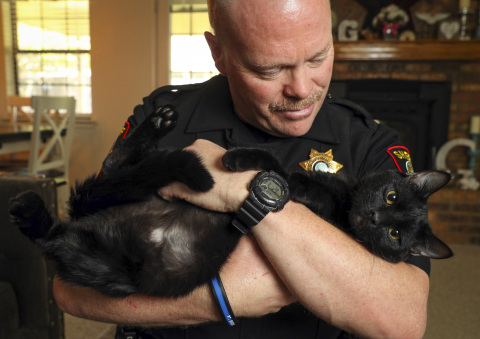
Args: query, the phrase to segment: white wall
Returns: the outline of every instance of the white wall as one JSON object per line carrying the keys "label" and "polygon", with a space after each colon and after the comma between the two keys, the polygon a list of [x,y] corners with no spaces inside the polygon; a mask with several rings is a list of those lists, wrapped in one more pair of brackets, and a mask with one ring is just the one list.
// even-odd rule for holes
{"label": "white wall", "polygon": [[95,0],[90,2],[92,83],[92,116],[93,124],[77,124],[73,143],[70,170],[71,183],[99,170],[102,162],[127,118],[132,112],[135,105],[140,104],[143,97],[159,86],[167,84],[168,78],[168,47],[169,43],[168,26],[168,0]]}

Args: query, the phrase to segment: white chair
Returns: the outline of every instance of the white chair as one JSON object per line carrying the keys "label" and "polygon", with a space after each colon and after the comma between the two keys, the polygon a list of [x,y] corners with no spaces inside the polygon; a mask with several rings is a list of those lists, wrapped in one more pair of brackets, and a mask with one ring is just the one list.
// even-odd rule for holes
{"label": "white chair", "polygon": [[25,111],[25,107],[32,107],[32,97],[25,97],[14,95],[11,96],[8,96],[7,101],[9,120],[12,125],[23,122],[28,123],[33,123],[32,116]]}
{"label": "white chair", "polygon": [[[58,97],[32,96],[32,106],[34,110],[33,125],[33,132],[31,138],[31,144],[30,155],[28,165],[28,173],[32,175],[44,174],[45,176],[54,178],[58,186],[63,185],[62,192],[59,197],[64,204],[68,198],[69,185],[68,184],[70,151],[73,138],[75,121],[75,99],[72,97]],[[52,135],[46,139],[41,135],[41,130],[48,129],[52,131]],[[59,112],[53,116],[51,113],[53,111]]]}

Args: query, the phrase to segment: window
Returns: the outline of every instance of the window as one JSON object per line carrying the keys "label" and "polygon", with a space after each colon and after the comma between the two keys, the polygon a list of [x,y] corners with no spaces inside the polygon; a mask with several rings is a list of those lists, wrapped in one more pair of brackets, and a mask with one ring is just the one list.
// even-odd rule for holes
{"label": "window", "polygon": [[36,0],[20,1],[10,0],[10,9],[12,28],[13,60],[13,69],[16,94],[23,96],[41,95],[54,96],[74,96],[77,102],[76,113],[91,113],[91,78],[90,55],[89,8],[89,0]]}
{"label": "window", "polygon": [[170,29],[171,35],[170,74],[170,83],[174,85],[202,82],[210,78],[218,73],[213,61],[210,51],[203,35],[205,31],[211,30],[208,15],[206,0],[170,0]]}

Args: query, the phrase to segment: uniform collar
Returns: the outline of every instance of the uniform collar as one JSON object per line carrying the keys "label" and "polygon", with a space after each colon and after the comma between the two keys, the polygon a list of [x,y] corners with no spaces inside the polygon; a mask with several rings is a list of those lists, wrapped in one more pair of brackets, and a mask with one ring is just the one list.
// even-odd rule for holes
{"label": "uniform collar", "polygon": [[[218,75],[204,83],[198,92],[197,104],[193,109],[194,111],[191,119],[185,131],[187,133],[198,133],[219,130],[231,130],[235,127],[235,122],[240,120],[234,113],[232,100],[226,76]],[[310,130],[304,135],[299,138],[307,139],[332,144],[339,144],[339,139],[332,122],[333,113],[330,107],[333,100],[327,97]]]}
{"label": "uniform collar", "polygon": [[187,133],[198,133],[219,130],[232,129],[236,116],[234,116],[233,105],[227,79],[226,76],[218,75],[205,82],[196,94],[198,98],[193,99],[192,102],[196,102],[196,106],[193,109],[193,113],[185,131]]}

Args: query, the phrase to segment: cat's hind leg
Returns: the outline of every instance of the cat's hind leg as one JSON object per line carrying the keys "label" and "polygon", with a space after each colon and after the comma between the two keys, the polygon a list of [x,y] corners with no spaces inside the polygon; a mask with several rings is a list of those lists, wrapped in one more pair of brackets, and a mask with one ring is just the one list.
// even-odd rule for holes
{"label": "cat's hind leg", "polygon": [[172,105],[159,106],[153,113],[152,113],[128,135],[114,146],[105,160],[103,164],[102,171],[106,173],[123,166],[130,166],[137,163],[147,156],[149,152],[155,149],[156,142],[170,132],[176,125],[178,114]]}
{"label": "cat's hind leg", "polygon": [[223,157],[222,161],[224,166],[231,171],[241,171],[254,169],[259,170],[274,171],[285,177],[286,174],[279,162],[272,154],[265,150],[253,148],[234,148],[227,151]]}
{"label": "cat's hind leg", "polygon": [[130,203],[144,201],[156,193],[158,189],[176,181],[183,183],[193,190],[201,192],[205,192],[212,188],[214,183],[210,174],[203,165],[198,157],[194,153],[182,150],[169,151],[165,150],[159,150],[154,152],[137,164],[129,167],[123,167],[104,176],[89,178],[81,184],[77,184],[75,190],[72,194],[69,201],[70,209],[70,216],[74,219],[93,214],[108,207]]}
{"label": "cat's hind leg", "polygon": [[53,224],[53,219],[46,207],[41,197],[36,193],[32,191],[27,191],[10,200],[9,210],[11,222],[19,227],[21,231],[31,239],[34,240],[41,238],[45,235]]}

